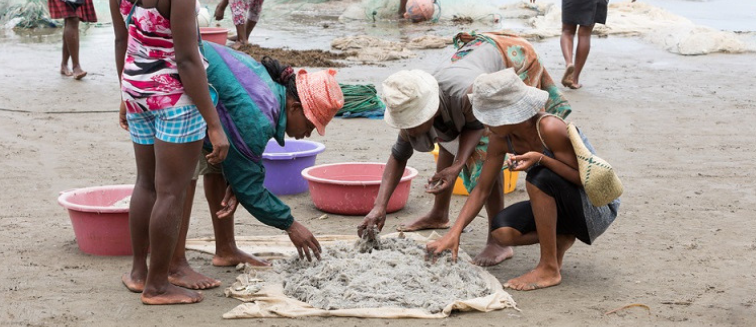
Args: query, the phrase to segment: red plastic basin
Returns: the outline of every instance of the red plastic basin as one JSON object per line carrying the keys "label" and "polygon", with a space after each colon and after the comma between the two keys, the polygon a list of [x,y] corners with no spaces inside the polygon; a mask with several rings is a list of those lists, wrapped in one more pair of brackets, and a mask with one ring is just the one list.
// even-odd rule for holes
{"label": "red plastic basin", "polygon": [[[311,197],[316,207],[321,210],[326,212],[345,215],[365,215],[371,211],[378,194],[381,180],[385,167],[384,163],[351,163],[342,163],[321,165],[308,168],[302,171],[302,175],[308,182]],[[409,197],[411,181],[418,173],[416,169],[410,167],[406,167],[399,184],[390,199],[387,208],[388,213],[398,211],[404,207]]]}
{"label": "red plastic basin", "polygon": [[128,208],[121,208],[111,207],[113,204],[131,194],[133,190],[134,185],[111,185],[70,190],[62,192],[58,199],[59,204],[67,209],[72,223],[77,243],[81,251],[89,254],[110,256],[131,255],[132,251],[128,220]]}
{"label": "red plastic basin", "polygon": [[211,42],[226,46],[226,40],[227,42],[228,33],[228,29],[224,28],[212,27],[200,27],[200,32],[202,40]]}

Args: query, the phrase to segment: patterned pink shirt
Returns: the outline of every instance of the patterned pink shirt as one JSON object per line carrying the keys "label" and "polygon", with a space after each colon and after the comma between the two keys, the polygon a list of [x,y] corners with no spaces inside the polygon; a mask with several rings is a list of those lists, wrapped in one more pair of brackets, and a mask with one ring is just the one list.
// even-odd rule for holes
{"label": "patterned pink shirt", "polygon": [[[144,8],[137,6],[132,15],[131,24],[127,26],[129,36],[122,77],[121,87],[122,97],[129,113],[134,113],[182,106],[193,105],[193,101],[185,92],[180,79],[176,62],[175,51],[170,22],[168,18],[162,16],[156,8]],[[125,21],[132,9],[133,4],[127,0],[122,0],[120,4],[120,12]],[[203,59],[205,68],[207,68],[207,61]]]}

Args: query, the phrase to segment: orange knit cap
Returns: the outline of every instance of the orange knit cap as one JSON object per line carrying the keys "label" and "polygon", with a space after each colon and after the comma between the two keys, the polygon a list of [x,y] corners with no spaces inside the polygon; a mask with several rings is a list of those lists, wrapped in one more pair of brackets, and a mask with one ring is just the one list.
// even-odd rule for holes
{"label": "orange knit cap", "polygon": [[296,86],[304,111],[305,117],[314,125],[321,136],[325,135],[325,127],[344,105],[344,96],[338,83],[334,77],[336,71],[332,69],[309,74],[303,69],[298,71],[296,79]]}

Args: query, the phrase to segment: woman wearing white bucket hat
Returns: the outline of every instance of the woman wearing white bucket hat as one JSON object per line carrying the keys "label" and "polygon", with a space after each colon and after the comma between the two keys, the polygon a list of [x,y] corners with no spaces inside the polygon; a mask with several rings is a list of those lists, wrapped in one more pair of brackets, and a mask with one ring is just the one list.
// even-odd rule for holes
{"label": "woman wearing white bucket hat", "polygon": [[[407,161],[415,151],[428,152],[434,150],[434,143],[439,142],[439,154],[436,173],[432,178],[428,192],[435,194],[434,204],[429,213],[400,228],[407,231],[442,228],[448,228],[449,220],[448,215],[453,186],[457,176],[461,176],[469,193],[478,182],[488,143],[484,127],[475,117],[468,97],[475,78],[483,74],[494,73],[511,67],[526,84],[549,92],[545,111],[566,117],[572,109],[541,63],[533,46],[527,40],[514,36],[500,33],[460,34],[455,39],[455,44],[460,45],[459,49],[453,56],[438,67],[432,76],[419,70],[403,71],[394,74],[384,81],[382,95],[387,107],[385,118],[388,124],[400,130],[398,139],[393,147],[374,207],[358,228],[358,233],[375,228],[380,231],[385,223],[386,206],[397,185]],[[474,262],[482,266],[495,265],[512,256],[512,249],[499,246],[489,235],[488,243],[481,253],[475,257]],[[498,184],[485,207],[491,219],[503,208],[503,191]],[[495,178],[496,183],[501,183],[501,178]]]}
{"label": "woman wearing white bucket hat", "polygon": [[[561,281],[561,268],[564,255],[576,238],[590,245],[616,218],[620,202],[618,198],[606,205],[596,207],[590,202],[582,185],[578,169],[578,161],[567,131],[567,124],[560,118],[541,111],[548,98],[547,92],[525,85],[512,69],[480,76],[476,79],[471,97],[474,115],[492,131],[487,156],[478,185],[471,193],[451,230],[439,240],[427,245],[429,256],[435,257],[445,250],[450,250],[455,261],[462,230],[473,220],[484,204],[493,187],[493,181],[504,164],[516,171],[527,171],[526,186],[530,200],[511,205],[495,215],[490,227],[491,234],[502,247],[540,243],[541,253],[540,262],[534,270],[505,283],[505,287],[521,290],[531,290],[558,285]],[[579,133],[583,143],[590,152],[595,152],[583,134]],[[507,152],[511,153],[505,162]]]}

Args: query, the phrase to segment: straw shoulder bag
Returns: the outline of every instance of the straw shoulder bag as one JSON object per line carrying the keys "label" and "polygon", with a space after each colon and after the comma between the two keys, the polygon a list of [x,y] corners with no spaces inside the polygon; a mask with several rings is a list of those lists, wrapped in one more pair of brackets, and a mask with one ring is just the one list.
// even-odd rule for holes
{"label": "straw shoulder bag", "polygon": [[575,125],[568,123],[567,128],[570,141],[573,147],[578,161],[580,180],[590,201],[594,206],[599,207],[606,205],[618,198],[623,192],[623,186],[619,178],[610,164],[606,161],[592,153],[585,145]]}

